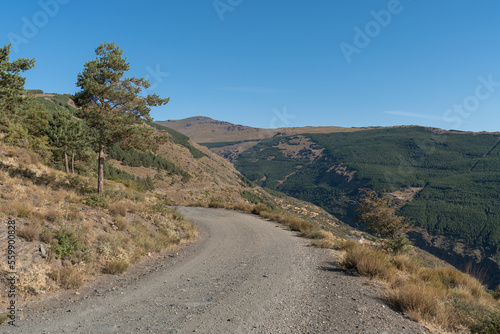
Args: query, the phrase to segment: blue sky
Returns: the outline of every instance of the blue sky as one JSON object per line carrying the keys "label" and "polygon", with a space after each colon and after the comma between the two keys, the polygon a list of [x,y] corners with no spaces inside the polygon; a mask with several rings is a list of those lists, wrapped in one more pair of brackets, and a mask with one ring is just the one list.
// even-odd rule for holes
{"label": "blue sky", "polygon": [[94,49],[102,42],[114,42],[122,48],[131,66],[128,76],[147,77],[153,85],[150,91],[172,99],[169,104],[152,110],[151,115],[157,120],[177,119],[200,115],[255,127],[271,127],[319,125],[352,126],[383,126],[412,124],[471,131],[500,131],[500,2],[493,0],[476,1],[386,0],[359,1],[317,0],[313,2],[293,0],[181,0],[109,1],[47,0],[35,1],[3,0],[0,15],[0,34],[4,45],[13,40],[12,58],[33,57],[37,59],[36,68],[25,73],[27,79],[26,88],[61,93],[76,93],[75,81],[85,62],[95,58]]}

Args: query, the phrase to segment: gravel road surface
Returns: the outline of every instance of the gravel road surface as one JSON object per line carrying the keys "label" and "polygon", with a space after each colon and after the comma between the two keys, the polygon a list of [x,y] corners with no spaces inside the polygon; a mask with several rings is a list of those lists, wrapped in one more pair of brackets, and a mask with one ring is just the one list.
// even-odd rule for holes
{"label": "gravel road surface", "polygon": [[235,333],[428,333],[425,329],[388,307],[380,298],[381,289],[367,279],[348,275],[335,268],[331,251],[309,247],[309,242],[278,224],[262,220],[252,215],[223,210],[200,208],[178,208],[182,214],[197,224],[200,231],[200,240],[146,261],[130,269],[123,275],[104,275],[76,291],[63,291],[23,306],[23,316],[14,328],[5,324],[0,327],[0,333]]}

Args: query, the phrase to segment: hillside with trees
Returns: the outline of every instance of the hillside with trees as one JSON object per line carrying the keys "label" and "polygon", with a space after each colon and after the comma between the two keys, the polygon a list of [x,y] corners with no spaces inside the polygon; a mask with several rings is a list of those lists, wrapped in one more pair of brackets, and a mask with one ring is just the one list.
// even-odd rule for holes
{"label": "hillside with trees", "polygon": [[[288,136],[278,136],[260,141],[238,155],[234,163],[236,168],[246,177],[260,185],[318,205],[342,220],[351,223],[355,215],[353,202],[359,199],[361,188],[370,188],[380,193],[389,192],[400,198],[400,208],[399,213],[414,220],[419,233],[411,233],[416,242],[460,267],[476,266],[495,274],[490,279],[492,285],[499,284],[500,242],[500,212],[497,204],[500,197],[500,180],[497,175],[500,165],[500,135],[495,133],[470,133],[418,127],[394,127],[345,133],[307,134]],[[213,149],[235,144],[235,142],[206,144]],[[447,241],[443,242],[438,236],[445,236]]]}

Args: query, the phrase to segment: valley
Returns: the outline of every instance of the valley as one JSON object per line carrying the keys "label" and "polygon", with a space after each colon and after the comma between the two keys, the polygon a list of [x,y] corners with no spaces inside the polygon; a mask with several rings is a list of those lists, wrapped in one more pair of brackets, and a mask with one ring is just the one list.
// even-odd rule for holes
{"label": "valley", "polygon": [[[500,197],[500,180],[498,176],[500,165],[499,133],[470,133],[408,126],[386,128],[354,129],[339,132],[337,128],[321,127],[322,133],[306,133],[307,127],[289,134],[289,129],[264,129],[270,138],[256,138],[257,129],[238,138],[234,132],[218,130],[216,138],[231,138],[232,141],[210,142],[202,144],[216,153],[230,160],[241,173],[257,184],[318,205],[344,222],[351,224],[355,215],[353,201],[357,200],[360,188],[371,188],[379,192],[390,192],[400,199],[400,214],[413,219],[418,228],[412,235],[418,245],[464,270],[471,267],[484,272],[486,283],[493,289],[500,283],[500,212],[497,204]],[[206,119],[198,123],[190,119],[190,129],[193,133],[206,126]],[[202,136],[195,141],[206,141],[208,137]],[[436,242],[437,237],[445,238],[446,242]],[[464,247],[454,247],[458,242]],[[411,196],[403,195],[410,190]]]}

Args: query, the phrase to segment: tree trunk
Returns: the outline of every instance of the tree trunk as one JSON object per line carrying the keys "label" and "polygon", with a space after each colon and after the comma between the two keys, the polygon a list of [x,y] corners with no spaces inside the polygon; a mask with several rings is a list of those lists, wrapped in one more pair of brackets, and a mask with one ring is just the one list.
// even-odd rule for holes
{"label": "tree trunk", "polygon": [[74,170],[74,168],[75,154],[76,153],[72,152],[71,169],[72,174],[73,174],[75,173]]}
{"label": "tree trunk", "polygon": [[104,191],[104,147],[100,146],[98,162],[98,194],[102,195]]}
{"label": "tree trunk", "polygon": [[68,158],[68,156],[66,152],[64,154],[65,159],[65,163],[66,173],[68,174],[70,173],[69,169]]}

